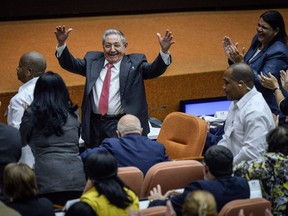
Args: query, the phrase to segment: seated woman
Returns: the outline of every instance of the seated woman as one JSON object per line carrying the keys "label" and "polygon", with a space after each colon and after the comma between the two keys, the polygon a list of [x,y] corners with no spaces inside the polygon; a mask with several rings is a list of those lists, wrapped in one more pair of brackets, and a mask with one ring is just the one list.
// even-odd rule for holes
{"label": "seated woman", "polygon": [[106,151],[98,151],[98,152],[91,154],[85,164],[86,170],[87,175],[89,179],[85,190],[83,194],[80,198],[81,202],[85,202],[89,204],[93,209],[98,216],[105,215],[112,215],[123,216],[128,214],[130,208],[134,210],[139,210],[139,202],[138,198],[133,191],[132,191],[121,181],[117,175],[117,163],[115,158],[111,154]]}
{"label": "seated woman", "polygon": [[20,127],[20,132],[24,143],[28,143],[32,151],[35,158],[35,172],[40,194],[50,199],[55,204],[64,205],[67,200],[80,197],[85,186],[86,181],[83,163],[79,155],[79,134],[80,122],[77,110],[77,105],[72,104],[67,88],[63,80],[58,74],[51,72],[47,72],[40,76],[36,83],[34,93],[34,100],[24,113]]}
{"label": "seated woman", "polygon": [[4,172],[4,194],[10,198],[11,202],[8,202],[6,205],[12,208],[19,212],[23,216],[54,216],[54,212],[53,205],[49,199],[43,198],[38,198],[37,196],[38,190],[35,175],[32,169],[27,165],[22,163],[16,164],[18,163],[10,163],[5,167]]}
{"label": "seated woman", "polygon": [[268,199],[272,204],[273,215],[286,215],[287,211],[286,206],[288,203],[288,190],[287,186],[288,178],[288,129],[284,127],[277,127],[268,133],[267,138],[268,148],[267,153],[262,156],[251,161],[242,162],[234,167],[234,175],[243,177],[247,179],[247,180],[258,179],[261,181],[264,193],[264,198]]}

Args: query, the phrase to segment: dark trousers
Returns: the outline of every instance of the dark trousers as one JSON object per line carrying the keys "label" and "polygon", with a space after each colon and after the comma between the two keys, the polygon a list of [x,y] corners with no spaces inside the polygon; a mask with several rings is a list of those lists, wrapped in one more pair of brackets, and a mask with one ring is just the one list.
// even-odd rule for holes
{"label": "dark trousers", "polygon": [[96,114],[92,113],[91,115],[90,128],[90,143],[85,143],[85,147],[87,148],[91,148],[99,146],[105,138],[117,137],[117,133],[116,133],[118,121],[124,114],[112,116],[113,115],[107,115],[103,116],[99,114]]}

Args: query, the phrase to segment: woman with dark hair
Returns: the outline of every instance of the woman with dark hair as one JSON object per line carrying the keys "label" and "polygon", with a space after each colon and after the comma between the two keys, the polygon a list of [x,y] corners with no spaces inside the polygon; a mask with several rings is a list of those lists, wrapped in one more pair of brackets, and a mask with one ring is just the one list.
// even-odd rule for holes
{"label": "woman with dark hair", "polygon": [[[229,60],[229,64],[244,62],[248,64],[253,69],[254,75],[254,81],[256,89],[262,93],[273,114],[279,115],[279,123],[284,126],[288,126],[285,121],[286,117],[282,114],[279,109],[273,94],[277,89],[269,89],[262,86],[259,79],[258,75],[263,74],[263,76],[268,77],[270,72],[277,80],[282,92],[282,87],[280,81],[280,71],[288,69],[288,58],[287,35],[284,20],[281,14],[275,10],[269,10],[262,14],[259,19],[256,29],[257,33],[254,37],[248,51],[245,55],[243,47],[242,52],[238,50],[238,42],[234,46],[229,37],[225,36],[223,42],[224,50]],[[283,91],[284,96],[288,96],[287,92]]]}
{"label": "woman with dark hair", "polygon": [[85,176],[83,164],[79,154],[79,133],[80,123],[77,111],[77,105],[72,104],[67,88],[63,80],[58,74],[51,72],[47,72],[40,76],[36,83],[34,93],[34,100],[24,113],[20,127],[23,143],[27,143],[30,146],[35,158],[35,172],[40,194],[50,199],[54,204],[63,205],[69,199],[79,198],[85,186]]}
{"label": "woman with dark hair", "polygon": [[267,135],[267,139],[268,147],[267,152],[262,156],[251,161],[242,162],[234,167],[234,175],[241,176],[247,179],[247,180],[258,179],[261,181],[263,189],[264,194],[264,198],[268,199],[272,204],[273,215],[286,215],[287,211],[286,206],[288,203],[288,190],[287,186],[288,178],[288,129],[284,127],[278,127],[270,131]]}
{"label": "woman with dark hair", "polygon": [[37,198],[38,190],[35,175],[33,171],[28,165],[22,163],[16,164],[18,163],[10,163],[5,167],[4,172],[4,194],[12,200],[6,204],[17,211],[23,216],[54,216],[54,211],[52,203],[48,199],[44,198]]}
{"label": "woman with dark hair", "polygon": [[139,202],[138,198],[133,191],[128,188],[119,178],[117,175],[117,161],[111,154],[106,151],[99,151],[90,155],[86,163],[85,162],[86,173],[89,179],[87,185],[92,184],[92,187],[86,188],[85,191],[81,197],[80,200],[89,204],[93,209],[98,216],[105,215],[118,215],[116,216],[126,215],[129,213],[129,209],[138,210],[139,208]]}

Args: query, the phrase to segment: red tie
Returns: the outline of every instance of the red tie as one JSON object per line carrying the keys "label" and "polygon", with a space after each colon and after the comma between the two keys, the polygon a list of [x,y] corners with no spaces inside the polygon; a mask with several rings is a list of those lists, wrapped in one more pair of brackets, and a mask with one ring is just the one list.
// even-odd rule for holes
{"label": "red tie", "polygon": [[113,64],[109,63],[107,65],[108,68],[107,71],[103,84],[100,98],[99,103],[99,110],[100,114],[104,115],[107,114],[108,108],[109,92],[111,76],[111,69],[113,66]]}

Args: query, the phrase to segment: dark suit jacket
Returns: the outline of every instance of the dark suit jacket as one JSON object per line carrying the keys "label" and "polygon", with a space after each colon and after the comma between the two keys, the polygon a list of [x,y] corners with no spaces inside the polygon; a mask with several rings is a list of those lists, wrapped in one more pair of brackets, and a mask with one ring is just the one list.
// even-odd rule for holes
{"label": "dark suit jacket", "polygon": [[[274,41],[266,47],[256,56],[249,62],[249,60],[254,54],[260,46],[262,44],[258,40],[256,35],[253,39],[250,47],[248,51],[245,56],[244,61],[253,69],[254,73],[254,81],[256,89],[262,93],[264,97],[272,112],[277,115],[281,113],[276,102],[274,94],[273,96],[273,91],[269,89],[262,86],[258,78],[260,72],[267,76],[270,71],[277,79],[281,86],[280,77],[280,70],[284,70],[288,69],[288,48],[286,44],[281,41]],[[287,92],[283,91],[284,96],[288,96]]]}
{"label": "dark suit jacket", "polygon": [[[145,55],[141,54],[130,54],[123,57],[120,68],[120,91],[121,103],[126,114],[131,114],[137,116],[140,120],[143,130],[143,135],[149,134],[148,115],[148,110],[145,91],[144,80],[155,78],[163,74],[168,67],[164,62],[160,54],[150,65],[147,61]],[[92,110],[92,88],[99,76],[101,70],[104,64],[104,56],[103,52],[88,52],[83,59],[74,58],[66,47],[58,60],[62,68],[74,73],[82,75],[86,77],[85,89],[82,104],[82,138],[85,142],[90,143],[90,118]]]}
{"label": "dark suit jacket", "polygon": [[[225,177],[219,178],[212,180],[201,180],[195,181],[186,186],[183,193],[175,196],[170,199],[173,206],[178,216],[182,214],[182,208],[184,200],[188,193],[197,190],[204,190],[209,192],[214,195],[216,201],[218,213],[225,204],[233,200],[249,198],[250,196],[250,189],[248,183],[244,178],[240,177],[229,177]],[[150,203],[149,207],[159,205],[166,205],[166,201],[156,200]]]}
{"label": "dark suit jacket", "polygon": [[106,138],[99,147],[96,147],[92,149],[87,149],[81,154],[84,164],[89,155],[97,151],[102,150],[106,150],[113,155],[116,159],[119,167],[134,166],[139,168],[143,173],[145,175],[149,168],[159,162],[168,161],[168,157],[165,152],[165,149],[163,145],[155,141],[153,141],[146,137],[138,134],[128,134],[123,137],[119,138]]}
{"label": "dark suit jacket", "polygon": [[21,151],[22,145],[21,136],[19,130],[17,129],[2,123],[0,123],[0,200],[5,200],[3,196],[2,197],[3,183],[3,174],[5,166],[10,163],[14,162],[18,162],[21,156]]}

